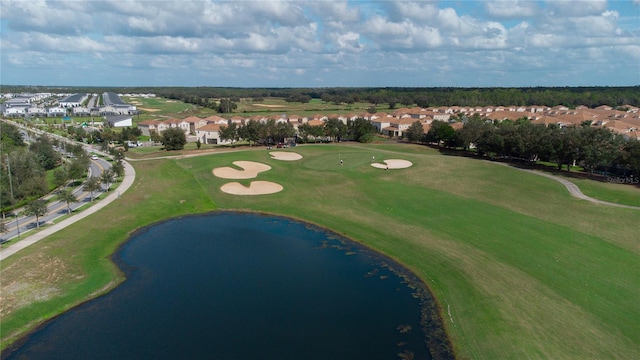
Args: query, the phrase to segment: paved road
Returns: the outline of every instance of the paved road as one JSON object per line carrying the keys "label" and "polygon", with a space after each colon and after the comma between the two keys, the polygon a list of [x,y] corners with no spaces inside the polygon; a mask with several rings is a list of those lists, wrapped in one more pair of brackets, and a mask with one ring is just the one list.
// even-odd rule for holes
{"label": "paved road", "polygon": [[[58,218],[67,215],[69,208],[73,211],[83,206],[92,200],[90,193],[83,190],[83,184],[72,189],[70,188],[77,201],[70,203],[68,207],[66,203],[56,199],[56,194],[52,193],[41,198],[47,201],[51,201],[47,205],[47,211],[45,215],[39,217],[38,222],[41,224],[53,221]],[[5,224],[7,228],[2,237],[3,241],[7,241],[24,233],[38,227],[35,216],[27,216],[21,215],[23,209],[16,209],[13,213],[19,216],[14,215],[7,218]],[[111,164],[102,158],[97,160],[92,160],[89,169],[89,175],[93,177],[100,177],[103,171],[110,168]],[[94,193],[93,197],[98,196],[100,193]]]}
{"label": "paved road", "polygon": [[123,161],[125,172],[123,180],[117,188],[110,194],[87,209],[80,212],[60,222],[47,227],[36,233],[15,243],[0,251],[0,261],[1,261],[23,249],[62,229],[92,214],[101,209],[105,206],[118,199],[120,195],[129,189],[135,179],[135,170],[128,162]]}

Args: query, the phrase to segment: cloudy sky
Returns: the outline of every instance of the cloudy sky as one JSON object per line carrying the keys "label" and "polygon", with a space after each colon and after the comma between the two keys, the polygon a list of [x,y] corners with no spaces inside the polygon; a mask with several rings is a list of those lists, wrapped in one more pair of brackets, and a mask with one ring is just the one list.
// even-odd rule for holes
{"label": "cloudy sky", "polygon": [[0,0],[0,84],[98,86],[222,86],[245,87],[450,86],[617,86],[640,85],[640,0],[617,1],[593,0],[508,1],[501,0],[473,1],[234,1],[189,0],[185,1],[118,0],[51,1],[39,0]]}

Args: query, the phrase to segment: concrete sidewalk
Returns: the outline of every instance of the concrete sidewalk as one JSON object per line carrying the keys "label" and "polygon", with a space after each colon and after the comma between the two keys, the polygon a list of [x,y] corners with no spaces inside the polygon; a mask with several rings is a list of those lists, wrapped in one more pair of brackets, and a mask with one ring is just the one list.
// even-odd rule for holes
{"label": "concrete sidewalk", "polygon": [[98,201],[87,209],[83,210],[72,216],[60,222],[47,227],[35,234],[27,237],[15,243],[0,251],[0,261],[1,261],[23,249],[72,224],[96,212],[120,197],[120,195],[129,189],[135,180],[135,170],[127,161],[123,161],[124,168],[125,172],[123,180],[118,187],[103,199]]}

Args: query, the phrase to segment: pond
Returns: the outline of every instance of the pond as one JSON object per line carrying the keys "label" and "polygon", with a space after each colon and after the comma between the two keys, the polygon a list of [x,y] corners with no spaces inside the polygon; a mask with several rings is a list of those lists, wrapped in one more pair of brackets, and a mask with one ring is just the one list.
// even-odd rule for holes
{"label": "pond", "polygon": [[22,346],[9,355],[9,359],[157,359],[161,358],[256,359],[430,359],[427,329],[440,326],[427,318],[428,294],[414,277],[384,257],[327,231],[285,218],[248,214],[223,212],[173,219],[138,231],[114,256],[114,260],[126,274],[128,280],[108,294],[77,307],[47,323],[27,338]]}

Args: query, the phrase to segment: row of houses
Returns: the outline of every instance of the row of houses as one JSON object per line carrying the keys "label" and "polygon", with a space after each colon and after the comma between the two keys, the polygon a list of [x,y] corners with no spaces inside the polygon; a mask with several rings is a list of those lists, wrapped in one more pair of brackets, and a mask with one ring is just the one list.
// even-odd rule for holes
{"label": "row of houses", "polygon": [[[123,102],[117,93],[106,92],[102,94],[103,104],[98,107],[98,94],[92,94],[81,93],[73,94],[21,94],[18,96],[8,96],[6,101],[0,106],[4,117],[28,117],[32,116],[51,117],[59,117],[69,114],[73,116],[97,116],[120,115],[132,115],[138,112],[135,105],[128,104]],[[45,102],[43,100],[50,98],[56,99],[61,96],[65,96],[60,100]]]}
{"label": "row of houses", "polygon": [[617,110],[604,106],[592,109],[582,106],[572,110],[565,106],[548,107],[541,106],[531,107],[505,107],[498,106],[481,108],[471,107],[409,108],[399,109],[391,113],[379,112],[374,114],[362,113],[317,115],[309,116],[287,115],[256,115],[248,117],[239,116],[223,117],[215,115],[205,118],[193,116],[182,119],[172,118],[164,120],[148,120],[137,123],[143,134],[149,136],[154,132],[160,133],[169,128],[178,128],[183,130],[190,140],[211,144],[220,144],[224,142],[219,138],[219,128],[233,123],[243,125],[250,121],[265,123],[272,120],[278,123],[290,123],[296,130],[301,125],[321,126],[330,118],[337,119],[346,124],[358,118],[369,120],[379,133],[392,137],[402,137],[404,131],[417,121],[422,122],[425,133],[429,130],[431,123],[437,120],[451,123],[454,129],[461,128],[466,120],[476,114],[484,119],[494,121],[514,120],[526,118],[535,124],[556,124],[562,127],[572,125],[580,125],[587,122],[592,126],[600,126],[608,128],[629,138],[638,138],[640,134],[640,112],[637,107],[627,106],[625,111]]}

